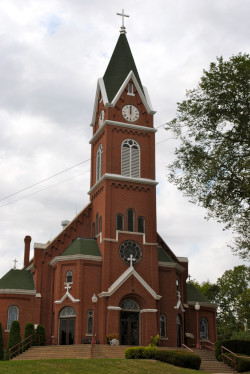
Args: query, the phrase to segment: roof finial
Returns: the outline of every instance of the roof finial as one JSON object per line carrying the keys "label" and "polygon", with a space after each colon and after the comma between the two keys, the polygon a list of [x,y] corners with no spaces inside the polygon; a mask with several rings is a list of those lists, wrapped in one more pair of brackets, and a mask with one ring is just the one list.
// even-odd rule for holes
{"label": "roof finial", "polygon": [[122,9],[122,13],[117,13],[117,15],[122,16],[122,24],[121,28],[120,33],[126,33],[126,29],[124,25],[124,17],[129,17],[129,15],[127,15],[124,13],[124,9]]}
{"label": "roof finial", "polygon": [[14,265],[13,269],[16,270],[16,263],[19,262],[15,259],[14,261],[13,259]]}

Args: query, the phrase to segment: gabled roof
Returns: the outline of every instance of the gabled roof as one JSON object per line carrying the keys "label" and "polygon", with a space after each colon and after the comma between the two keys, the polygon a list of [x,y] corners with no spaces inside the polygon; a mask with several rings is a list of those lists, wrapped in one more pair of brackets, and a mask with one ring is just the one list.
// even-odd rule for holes
{"label": "gabled roof", "polygon": [[99,295],[100,298],[110,296],[120,288],[123,283],[133,275],[141,284],[156,300],[160,300],[162,297],[161,295],[157,295],[157,294],[150,286],[136,271],[133,266],[130,266],[113,284],[109,287],[108,291],[101,292]]}
{"label": "gabled roof", "polygon": [[163,262],[174,262],[174,261],[161,246],[158,246],[158,261]]}
{"label": "gabled roof", "polygon": [[103,78],[109,102],[112,102],[113,99],[124,81],[130,72],[132,70],[143,92],[143,88],[131,51],[125,34],[120,34],[119,38]]}
{"label": "gabled roof", "polygon": [[67,249],[63,252],[61,256],[78,255],[80,255],[101,256],[101,253],[98,246],[97,241],[96,239],[82,238],[77,238],[71,243]]}
{"label": "gabled roof", "polygon": [[209,301],[195,286],[191,283],[186,283],[187,295],[187,301],[190,302],[190,301],[197,302],[202,302],[209,303]]}
{"label": "gabled roof", "polygon": [[10,271],[3,276],[0,280],[0,289],[7,289],[12,290],[10,289],[21,290],[35,290],[34,281],[32,276],[30,272],[26,270],[17,270],[11,269]]}

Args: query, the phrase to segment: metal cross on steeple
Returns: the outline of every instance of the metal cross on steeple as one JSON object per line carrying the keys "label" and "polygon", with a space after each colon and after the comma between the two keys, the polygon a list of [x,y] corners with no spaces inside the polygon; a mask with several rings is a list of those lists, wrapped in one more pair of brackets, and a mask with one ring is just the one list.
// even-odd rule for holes
{"label": "metal cross on steeple", "polygon": [[14,261],[13,259],[14,264],[14,268],[12,269],[16,270],[16,263],[19,261],[15,259]]}
{"label": "metal cross on steeple", "polygon": [[129,258],[126,259],[130,262],[130,267],[133,267],[133,261],[136,261],[132,254],[131,254]]}
{"label": "metal cross on steeple", "polygon": [[126,29],[124,25],[124,17],[129,17],[129,15],[127,15],[124,13],[124,9],[122,9],[122,13],[117,13],[117,15],[122,16],[122,24],[121,28],[120,33],[126,33],[125,29]]}

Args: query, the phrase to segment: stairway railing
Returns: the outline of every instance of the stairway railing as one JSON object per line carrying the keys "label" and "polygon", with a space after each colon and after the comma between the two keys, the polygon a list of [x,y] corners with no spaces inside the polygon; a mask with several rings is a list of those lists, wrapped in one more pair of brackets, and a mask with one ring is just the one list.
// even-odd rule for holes
{"label": "stairway railing", "polygon": [[30,335],[30,336],[21,341],[14,346],[10,348],[8,352],[9,354],[9,360],[13,358],[13,357],[18,355],[22,353],[23,349],[28,347],[29,348],[31,347],[32,343],[32,341],[33,335]]}

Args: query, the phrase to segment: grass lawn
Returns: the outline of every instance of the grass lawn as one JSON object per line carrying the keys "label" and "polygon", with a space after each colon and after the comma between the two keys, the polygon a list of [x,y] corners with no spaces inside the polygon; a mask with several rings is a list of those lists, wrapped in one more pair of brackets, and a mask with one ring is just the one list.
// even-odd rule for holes
{"label": "grass lawn", "polygon": [[[197,370],[184,369],[164,363],[152,360],[136,360],[114,359],[64,359],[58,360],[55,360],[12,361],[0,361],[0,374],[42,374],[46,373],[51,374],[51,373],[60,374],[74,374],[78,373],[87,374],[91,374],[95,373],[100,374],[123,374],[168,374],[197,374]],[[202,372],[202,374],[206,374],[206,372]]]}

